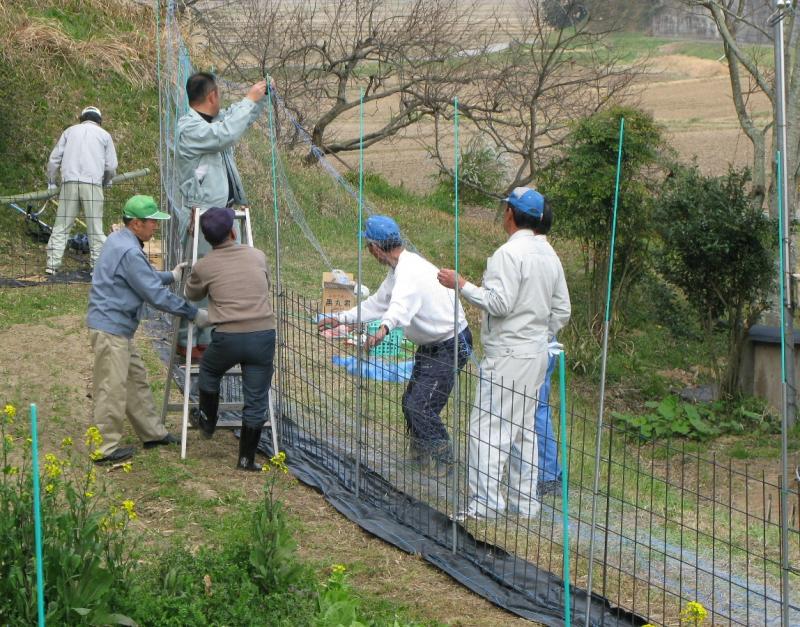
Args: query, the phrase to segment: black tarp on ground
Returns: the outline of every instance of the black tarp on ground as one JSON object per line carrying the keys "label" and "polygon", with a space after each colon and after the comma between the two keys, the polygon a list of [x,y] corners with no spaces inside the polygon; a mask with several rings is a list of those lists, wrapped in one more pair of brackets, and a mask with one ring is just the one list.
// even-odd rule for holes
{"label": "black tarp on ground", "polygon": [[[300,431],[297,425],[284,417],[281,426],[281,439],[292,474],[304,483],[320,491],[336,510],[368,532],[408,553],[419,555],[471,590],[497,605],[524,618],[551,626],[563,625],[563,580],[493,545],[477,540],[459,524],[456,528],[458,552],[422,533],[412,526],[414,521],[425,520],[430,536],[442,538],[452,537],[453,523],[448,517],[424,503],[398,490],[378,474],[363,468],[360,474],[360,495],[357,499],[352,489],[345,486],[354,486],[354,461],[339,454],[321,442]],[[590,624],[610,627],[645,624],[647,619],[612,606],[600,595],[592,595]],[[587,596],[585,591],[572,587],[571,596],[573,621],[584,624]],[[269,457],[273,454],[270,433],[266,429],[258,448]],[[332,471],[324,461],[336,455],[338,472]],[[515,583],[513,588],[502,579],[512,579]]]}

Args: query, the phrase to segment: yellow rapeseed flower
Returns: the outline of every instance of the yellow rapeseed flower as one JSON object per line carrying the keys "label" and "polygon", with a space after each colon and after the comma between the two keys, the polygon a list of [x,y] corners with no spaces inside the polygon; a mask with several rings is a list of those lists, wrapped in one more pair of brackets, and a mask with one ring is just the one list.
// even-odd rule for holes
{"label": "yellow rapeseed flower", "polygon": [[132,471],[132,462],[125,462],[122,464],[122,468],[125,473],[128,473]]}
{"label": "yellow rapeseed flower", "polygon": [[97,476],[96,472],[96,468],[92,467],[87,474],[87,482],[90,486],[96,482]]}
{"label": "yellow rapeseed flower", "polygon": [[85,436],[86,445],[90,447],[98,448],[102,444],[103,440],[102,436],[96,426],[92,426],[87,429]]}
{"label": "yellow rapeseed flower", "polygon": [[91,460],[96,461],[102,458],[103,456],[102,451],[101,453],[100,449],[95,449],[90,455]]}
{"label": "yellow rapeseed flower", "polygon": [[64,439],[63,437],[61,444],[61,448],[67,448],[73,445],[73,441],[71,437],[65,437]]}
{"label": "yellow rapeseed flower", "polygon": [[49,483],[45,486],[45,490],[47,494],[51,494],[54,490],[54,485],[55,484]]}
{"label": "yellow rapeseed flower", "polygon": [[288,473],[288,468],[285,462],[286,458],[285,452],[280,451],[270,459],[270,463],[275,467],[280,470],[285,474]]}
{"label": "yellow rapeseed flower", "polygon": [[133,500],[125,500],[121,503],[123,508],[127,514],[129,520],[134,520],[139,516],[135,511],[135,504]]}
{"label": "yellow rapeseed flower", "polygon": [[88,491],[86,492],[85,493],[85,497],[88,498],[92,498],[95,494],[94,492]]}
{"label": "yellow rapeseed flower", "polygon": [[337,564],[332,567],[332,573],[335,574],[343,574],[346,570],[346,566],[342,564]]}
{"label": "yellow rapeseed flower", "polygon": [[8,423],[13,424],[16,413],[16,407],[10,404],[6,404],[3,409],[3,412]]}
{"label": "yellow rapeseed flower", "polygon": [[62,463],[54,454],[47,454],[45,457],[45,462],[44,466],[47,477],[53,479],[58,478],[62,473]]}
{"label": "yellow rapeseed flower", "polygon": [[680,616],[681,622],[697,625],[701,625],[707,617],[708,612],[700,602],[692,601],[687,603],[686,607],[681,611]]}

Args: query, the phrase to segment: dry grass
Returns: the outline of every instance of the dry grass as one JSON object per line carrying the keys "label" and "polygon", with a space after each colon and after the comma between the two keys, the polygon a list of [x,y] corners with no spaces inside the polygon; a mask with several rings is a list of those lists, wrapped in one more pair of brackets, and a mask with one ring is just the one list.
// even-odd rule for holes
{"label": "dry grass", "polygon": [[[147,8],[137,4],[120,0],[63,0],[46,3],[34,0],[30,5],[35,8],[52,9],[64,5],[73,11],[83,8],[90,8],[102,15],[109,31],[115,32],[114,36],[92,36],[85,40],[77,40],[68,34],[58,19],[30,15],[11,6],[10,0],[0,0],[0,31],[6,34],[0,40],[0,53],[12,63],[25,64],[36,69],[46,78],[50,79],[61,65],[76,73],[90,71],[100,68],[113,71],[135,86],[144,87],[153,82],[152,61],[155,55],[152,28],[152,18]],[[115,22],[122,19],[141,27],[130,32],[120,33],[115,26]]]}

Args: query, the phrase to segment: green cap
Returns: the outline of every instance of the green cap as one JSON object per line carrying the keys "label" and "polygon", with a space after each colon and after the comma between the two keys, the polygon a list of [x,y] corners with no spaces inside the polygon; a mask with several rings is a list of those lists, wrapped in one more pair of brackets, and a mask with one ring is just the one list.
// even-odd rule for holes
{"label": "green cap", "polygon": [[125,204],[123,210],[123,217],[128,218],[164,220],[170,219],[170,215],[160,211],[153,197],[145,195],[133,195]]}

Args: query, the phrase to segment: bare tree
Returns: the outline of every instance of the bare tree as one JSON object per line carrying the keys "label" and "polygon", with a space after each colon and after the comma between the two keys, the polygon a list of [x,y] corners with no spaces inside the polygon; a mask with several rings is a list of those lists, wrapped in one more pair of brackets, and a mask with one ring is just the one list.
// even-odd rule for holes
{"label": "bare tree", "polygon": [[[553,20],[551,6],[540,0],[522,0],[516,12],[516,22],[497,25],[497,30],[504,33],[505,49],[475,59],[469,71],[474,78],[473,93],[462,106],[462,115],[512,163],[514,168],[504,192],[536,180],[538,170],[552,159],[563,142],[570,124],[599,110],[608,104],[621,99],[642,68],[642,63],[623,63],[606,40],[615,27],[610,19],[595,25],[591,15],[574,8],[577,0],[562,0],[564,16],[577,15],[581,21]],[[443,172],[453,160],[442,149],[440,136],[437,132],[433,154]],[[496,196],[499,190],[479,190]],[[440,115],[449,116],[451,111],[442,111]]]}
{"label": "bare tree", "polygon": [[[772,28],[765,22],[773,4],[770,0],[682,0],[690,9],[703,13],[712,19],[722,40],[730,77],[733,100],[740,127],[753,146],[752,178],[752,196],[758,206],[763,206],[769,195],[770,214],[775,217],[777,209],[770,190],[774,187],[773,155],[767,153],[768,145],[777,146],[775,124],[775,81],[772,49],[746,44],[755,32],[765,40],[773,41]],[[789,12],[785,19],[785,41],[787,77],[787,150],[786,161],[789,166],[790,194],[790,206],[797,207],[800,178],[800,127],[795,122],[800,116],[800,34],[794,12]],[[755,94],[764,94],[773,106],[773,116],[767,120],[759,119],[754,99]]]}
{"label": "bare tree", "polygon": [[359,133],[343,131],[341,120],[354,119],[362,92],[366,107],[381,107],[381,125],[371,124],[363,139],[365,148],[386,139],[442,108],[442,100],[456,91],[452,84],[472,80],[466,69],[472,59],[462,54],[465,47],[485,49],[492,33],[483,29],[479,0],[416,0],[401,2],[394,0],[300,0],[290,3],[277,0],[233,0],[198,13],[216,57],[224,60],[219,73],[248,80],[259,74],[268,73],[275,77],[286,105],[310,134],[314,144],[327,154],[359,149]]}

